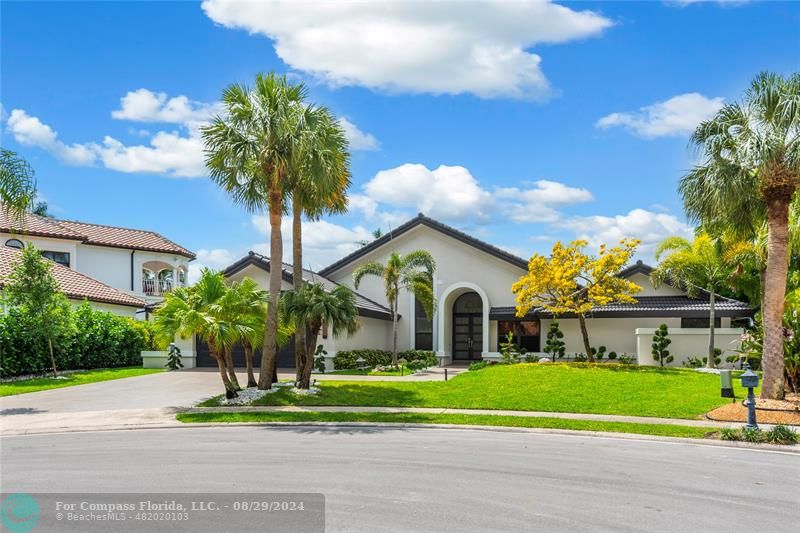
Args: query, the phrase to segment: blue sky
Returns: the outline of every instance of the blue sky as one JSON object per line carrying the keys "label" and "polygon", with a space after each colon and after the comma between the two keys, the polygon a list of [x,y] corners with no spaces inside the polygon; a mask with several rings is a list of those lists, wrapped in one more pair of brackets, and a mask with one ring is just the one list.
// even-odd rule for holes
{"label": "blue sky", "polygon": [[350,213],[306,225],[308,265],[318,269],[349,251],[375,227],[385,231],[421,211],[520,255],[547,251],[555,239],[587,238],[594,245],[628,236],[643,239],[641,256],[649,260],[653,244],[669,234],[690,235],[675,188],[694,158],[686,143],[692,126],[741,94],[757,71],[768,69],[788,74],[800,68],[800,4],[776,2],[517,2],[417,3],[230,2],[213,0],[205,2],[3,2],[0,98],[2,105],[2,145],[24,155],[37,170],[40,192],[57,217],[156,230],[199,253],[197,263],[220,268],[252,249],[265,250],[265,222],[237,208],[204,175],[197,129],[212,112],[223,88],[231,82],[251,82],[257,72],[278,71],[309,83],[312,101],[331,107],[351,133],[353,183]]}

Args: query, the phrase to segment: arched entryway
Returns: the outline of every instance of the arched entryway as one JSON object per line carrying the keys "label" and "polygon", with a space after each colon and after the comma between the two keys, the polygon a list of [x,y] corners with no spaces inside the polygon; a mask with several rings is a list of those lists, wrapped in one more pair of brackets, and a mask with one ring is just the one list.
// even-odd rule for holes
{"label": "arched entryway", "polygon": [[[437,351],[442,364],[449,364],[455,360],[466,361],[480,359],[489,352],[489,316],[490,302],[484,290],[476,284],[469,282],[456,282],[442,291],[437,303],[438,331]],[[454,330],[458,321],[458,333]]]}
{"label": "arched entryway", "polygon": [[483,348],[483,303],[479,294],[471,291],[463,293],[454,300],[452,314],[452,356],[454,361],[471,361],[481,359]]}

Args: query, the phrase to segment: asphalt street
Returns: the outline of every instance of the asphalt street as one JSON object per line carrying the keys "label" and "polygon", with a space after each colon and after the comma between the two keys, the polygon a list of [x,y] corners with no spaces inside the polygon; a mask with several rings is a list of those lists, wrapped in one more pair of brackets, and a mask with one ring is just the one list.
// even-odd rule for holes
{"label": "asphalt street", "polygon": [[0,438],[2,492],[184,492],[317,492],[325,495],[327,531],[539,531],[543,532],[662,531],[790,531],[800,520],[800,454],[658,441],[633,440],[574,435],[470,430],[372,427],[305,427],[269,428],[255,427],[201,427],[40,435]]}

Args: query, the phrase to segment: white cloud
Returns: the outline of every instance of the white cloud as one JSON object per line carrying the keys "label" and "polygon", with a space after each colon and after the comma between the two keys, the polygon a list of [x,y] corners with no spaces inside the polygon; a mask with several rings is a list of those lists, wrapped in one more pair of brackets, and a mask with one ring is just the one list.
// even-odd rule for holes
{"label": "white cloud", "polygon": [[169,98],[167,94],[162,92],[156,93],[144,88],[134,91],[130,91],[120,99],[120,109],[112,111],[111,115],[114,119],[148,123],[159,122],[178,124],[183,124],[209,120],[216,113],[220,111],[220,105],[191,101],[188,97],[181,95]]}
{"label": "white cloud", "polygon": [[96,152],[105,166],[110,169],[128,173],[145,173],[162,174],[174,177],[200,177],[206,175],[202,140],[195,131],[186,136],[182,136],[179,132],[167,132],[161,131],[153,135],[149,141],[149,145],[126,145],[112,137],[106,136],[102,142],[102,146],[96,147]]}
{"label": "white cloud", "polygon": [[[303,267],[318,270],[354,251],[360,247],[362,241],[372,241],[373,237],[370,231],[361,226],[349,228],[323,220],[317,221],[304,221],[302,225],[303,229]],[[270,255],[269,240],[270,230],[267,217],[255,215],[251,217],[251,223],[256,230],[265,237],[265,242],[253,244],[253,250],[268,256]],[[281,225],[283,246],[284,262],[292,263],[292,217],[283,217]]]}
{"label": "white cloud", "polygon": [[154,95],[157,107],[147,104],[143,94],[155,94],[143,88],[122,98],[122,109],[112,112],[113,117],[127,120],[171,122],[179,123],[178,129],[173,131],[157,131],[151,134],[145,130],[137,131],[138,136],[149,137],[147,144],[127,145],[112,136],[105,136],[101,142],[91,142],[68,145],[58,139],[58,133],[38,118],[18,109],[13,110],[7,122],[7,127],[19,144],[40,147],[70,164],[86,166],[98,163],[109,169],[127,173],[150,173],[183,178],[205,177],[203,144],[199,130],[201,116],[215,105],[191,103],[183,96],[167,99],[166,95]]}
{"label": "white cloud", "polygon": [[351,150],[375,150],[379,149],[379,142],[374,136],[361,130],[352,122],[343,117],[338,119],[338,121],[344,132],[349,144]]}
{"label": "white cloud", "polygon": [[407,220],[417,212],[448,222],[472,222],[487,223],[504,215],[517,223],[554,222],[562,217],[557,208],[590,201],[594,198],[589,190],[547,180],[540,180],[525,188],[514,187],[498,188],[490,193],[465,167],[442,165],[432,170],[421,164],[407,163],[394,168],[378,172],[364,187],[364,194],[351,195],[349,207],[354,210],[361,211],[367,220],[376,220],[391,226]]}
{"label": "white cloud", "polygon": [[188,279],[190,284],[196,282],[199,278],[201,269],[205,267],[215,270],[220,270],[225,268],[235,262],[238,258],[234,253],[226,249],[201,249],[196,252],[196,259],[189,264]]}
{"label": "white cloud", "polygon": [[442,165],[432,171],[422,164],[405,164],[391,169],[380,171],[364,187],[368,197],[375,201],[401,208],[413,208],[434,218],[449,220],[488,220],[491,214],[492,200],[491,194],[483,188],[467,169],[461,166],[452,166]]}
{"label": "white cloud", "polygon": [[675,96],[665,101],[643,107],[637,112],[615,112],[603,117],[596,122],[595,126],[602,129],[619,126],[623,127],[643,137],[649,138],[684,135],[691,133],[703,121],[711,118],[723,105],[723,97],[708,98],[695,92]]}
{"label": "white cloud", "polygon": [[690,227],[673,215],[664,213],[657,213],[637,208],[624,215],[608,216],[596,216],[576,217],[562,221],[557,226],[574,232],[577,238],[587,240],[592,246],[596,247],[603,243],[614,245],[624,238],[635,238],[641,240],[638,254],[651,258],[658,243],[670,236],[679,236],[689,238],[693,235]]}
{"label": "white cloud", "polygon": [[89,165],[95,161],[96,155],[91,144],[76,144],[68,145],[58,139],[58,134],[49,126],[43,123],[36,117],[28,115],[24,110],[13,109],[7,121],[7,127],[18,143],[29,146],[38,146],[52,153],[67,163],[75,165]]}
{"label": "white cloud", "polygon": [[597,36],[612,25],[612,21],[590,10],[577,11],[548,1],[524,0],[509,2],[478,1],[424,2],[387,1],[383,2],[322,2],[205,0],[201,7],[212,20],[222,25],[266,36],[273,41],[276,53],[287,65],[334,86],[363,86],[374,89],[420,93],[448,94],[471,93],[481,97],[543,98],[550,94],[549,84],[540,67],[541,57],[528,51],[533,45],[562,43]]}
{"label": "white cloud", "polygon": [[568,205],[588,202],[594,199],[590,191],[584,188],[572,187],[558,182],[547,180],[534,181],[533,188],[521,189],[516,187],[500,188],[495,191],[495,197],[504,205],[504,209],[512,220],[519,223],[532,222],[553,222],[559,219],[561,215],[555,208]]}

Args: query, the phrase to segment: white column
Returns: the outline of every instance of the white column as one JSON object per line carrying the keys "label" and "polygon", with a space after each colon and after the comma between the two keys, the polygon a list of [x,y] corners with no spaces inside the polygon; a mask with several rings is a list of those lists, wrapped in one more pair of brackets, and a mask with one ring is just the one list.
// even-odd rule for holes
{"label": "white column", "polygon": [[172,287],[173,289],[178,286],[178,270],[177,266],[173,266],[172,273],[173,273],[172,280]]}

